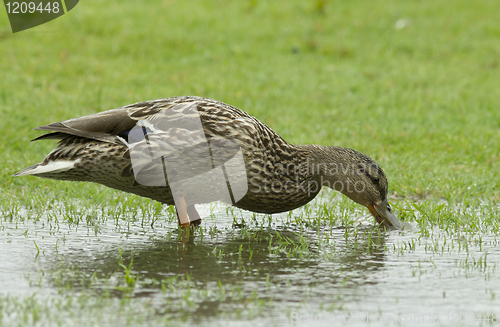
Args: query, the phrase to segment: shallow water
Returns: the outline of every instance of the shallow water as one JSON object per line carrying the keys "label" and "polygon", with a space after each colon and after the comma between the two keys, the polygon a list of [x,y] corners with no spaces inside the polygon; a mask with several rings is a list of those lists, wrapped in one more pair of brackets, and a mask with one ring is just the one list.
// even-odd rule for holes
{"label": "shallow water", "polygon": [[[91,217],[72,223],[61,208],[50,210],[37,217],[23,207],[16,215],[5,214],[0,220],[0,305],[2,324],[75,325],[198,325],[219,326],[231,324],[273,326],[390,325],[421,326],[500,324],[500,310],[498,268],[500,253],[497,237],[487,233],[454,235],[435,228],[424,238],[419,228],[408,232],[381,231],[373,227],[372,219],[359,209],[351,210],[336,209],[333,214],[350,216],[351,224],[346,227],[314,224],[314,208],[321,205],[319,201],[289,214],[268,216],[252,214],[235,209],[228,210],[225,205],[199,206],[200,216],[205,217],[202,227],[187,234],[177,229],[175,217],[164,211],[155,222],[139,215],[117,215],[114,219],[92,210]],[[487,316],[491,321],[480,321]]]}

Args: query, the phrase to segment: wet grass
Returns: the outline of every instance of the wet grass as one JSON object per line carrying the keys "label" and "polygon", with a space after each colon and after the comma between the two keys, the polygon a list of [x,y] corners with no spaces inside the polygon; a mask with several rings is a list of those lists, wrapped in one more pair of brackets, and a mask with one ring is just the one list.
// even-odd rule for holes
{"label": "wet grass", "polygon": [[[6,14],[0,14],[0,48],[4,50],[0,65],[0,118],[2,164],[0,174],[0,325],[10,325],[221,325],[235,323],[253,325],[331,325],[331,320],[314,319],[314,315],[351,315],[345,324],[385,325],[375,315],[438,315],[439,321],[424,321],[430,325],[497,324],[499,315],[498,272],[500,122],[498,80],[499,31],[497,1],[475,1],[398,2],[394,1],[290,1],[285,4],[256,1],[162,2],[154,5],[112,1],[82,2],[68,14],[45,25],[21,33],[9,34]],[[356,149],[374,158],[384,169],[389,179],[390,199],[399,218],[415,226],[405,233],[389,232],[375,228],[367,210],[326,189],[315,202],[291,213],[269,216],[253,214],[217,204],[200,208],[205,222],[187,235],[176,228],[175,212],[154,202],[91,184],[62,182],[32,178],[10,178],[11,174],[42,159],[54,147],[52,142],[28,142],[39,134],[30,128],[139,101],[179,95],[198,95],[217,99],[244,109],[273,128],[289,142],[339,145]]]}
{"label": "wet grass", "polygon": [[[3,262],[9,262],[3,273],[2,317],[4,324],[60,324],[76,323],[84,326],[111,322],[126,325],[181,325],[186,324],[215,325],[237,321],[259,324],[287,325],[300,313],[301,325],[328,323],[325,319],[309,319],[307,314],[324,315],[380,314],[391,315],[440,315],[441,323],[460,314],[495,314],[498,303],[495,286],[498,275],[498,229],[474,227],[459,222],[479,221],[488,227],[487,217],[497,217],[500,209],[497,205],[478,204],[479,210],[470,210],[462,206],[426,201],[412,203],[394,199],[402,218],[415,224],[415,229],[404,233],[389,233],[373,226],[372,218],[362,214],[345,199],[332,192],[326,192],[323,197],[302,208],[286,214],[270,216],[250,214],[221,204],[200,207],[206,222],[187,233],[175,226],[176,216],[165,209],[155,218],[156,203],[150,203],[147,210],[136,205],[115,216],[99,208],[92,208],[82,215],[81,207],[67,202],[54,203],[35,219],[29,219],[32,210],[21,209],[17,213],[2,211],[0,229],[4,236],[1,246]],[[336,204],[331,210],[325,213],[324,203]],[[428,220],[424,217],[442,215],[442,220]],[[472,298],[476,306],[469,308]]]}

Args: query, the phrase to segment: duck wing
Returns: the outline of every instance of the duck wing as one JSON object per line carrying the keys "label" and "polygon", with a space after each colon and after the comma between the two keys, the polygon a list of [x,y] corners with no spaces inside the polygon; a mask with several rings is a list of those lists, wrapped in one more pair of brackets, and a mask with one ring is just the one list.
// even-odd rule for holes
{"label": "duck wing", "polygon": [[46,139],[62,139],[70,135],[97,140],[109,143],[119,143],[117,136],[124,133],[127,134],[137,123],[139,120],[146,119],[160,112],[168,109],[173,105],[171,99],[156,100],[136,103],[123,107],[81,117],[53,123],[35,128],[37,130],[52,132],[36,138],[32,141]]}

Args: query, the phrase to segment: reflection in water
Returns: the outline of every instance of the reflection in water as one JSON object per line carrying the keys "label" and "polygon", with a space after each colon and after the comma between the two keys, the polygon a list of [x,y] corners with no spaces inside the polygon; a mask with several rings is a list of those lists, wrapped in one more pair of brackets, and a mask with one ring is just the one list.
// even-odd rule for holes
{"label": "reflection in water", "polygon": [[348,295],[352,289],[364,284],[377,282],[371,275],[384,267],[384,235],[370,229],[357,230],[355,234],[348,234],[345,229],[325,229],[321,231],[284,229],[255,229],[248,227],[218,230],[214,227],[209,231],[205,229],[192,230],[186,234],[184,230],[173,230],[171,239],[156,239],[145,244],[126,246],[122,249],[92,250],[93,260],[82,262],[81,253],[67,253],[62,259],[62,265],[73,269],[61,270],[61,257],[55,256],[46,269],[53,272],[51,282],[53,286],[81,290],[91,289],[102,294],[108,294],[113,297],[150,298],[158,313],[178,317],[186,316],[197,313],[190,318],[195,320],[230,312],[234,313],[255,305],[256,316],[264,312],[258,308],[264,306],[278,306],[282,303],[300,304],[308,298],[333,304],[342,295]]}
{"label": "reflection in water", "polygon": [[[359,212],[342,209],[336,213],[331,203],[323,213],[321,205],[306,206],[303,211],[272,217],[250,215],[242,211],[224,208],[213,215],[210,206],[199,211],[205,218],[201,227],[186,235],[174,227],[176,222],[175,212],[166,215],[155,207],[144,208],[142,214],[114,204],[103,209],[76,206],[53,212],[28,212],[24,209],[14,207],[0,215],[0,324],[8,325],[20,317],[41,317],[42,325],[71,325],[75,321],[85,321],[87,325],[165,325],[165,320],[175,326],[194,324],[218,326],[237,321],[239,325],[290,325],[292,316],[300,320],[300,326],[332,326],[333,322],[313,320],[308,314],[382,314],[427,317],[432,314],[441,314],[440,322],[425,325],[450,325],[445,319],[461,313],[496,313],[500,304],[498,290],[499,243],[496,233],[425,227],[419,232],[387,233],[371,228],[371,220],[364,225]],[[489,227],[498,216],[499,207],[478,211]],[[454,218],[455,209],[444,209],[439,203],[440,212]],[[355,325],[354,319],[343,325]],[[54,316],[60,321],[52,324]],[[369,325],[384,326],[382,322]]]}

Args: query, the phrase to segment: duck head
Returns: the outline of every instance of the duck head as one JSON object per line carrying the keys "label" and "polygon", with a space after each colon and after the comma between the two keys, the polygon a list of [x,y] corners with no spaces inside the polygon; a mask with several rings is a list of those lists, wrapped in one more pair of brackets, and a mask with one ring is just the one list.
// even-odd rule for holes
{"label": "duck head", "polygon": [[325,167],[318,169],[321,179],[322,186],[328,186],[344,194],[355,202],[366,207],[378,223],[389,229],[402,229],[404,225],[396,217],[387,199],[388,187],[388,182],[385,174],[378,164],[369,157],[357,151],[350,149],[338,147],[327,147],[326,153],[327,161],[323,161]]}

